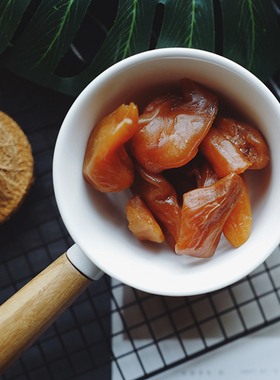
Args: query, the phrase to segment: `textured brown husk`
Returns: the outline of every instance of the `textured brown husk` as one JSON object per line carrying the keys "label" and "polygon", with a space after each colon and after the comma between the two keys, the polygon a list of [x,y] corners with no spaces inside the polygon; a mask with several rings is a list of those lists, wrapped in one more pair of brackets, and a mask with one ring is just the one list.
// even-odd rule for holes
{"label": "textured brown husk", "polygon": [[33,181],[33,172],[34,162],[31,147],[25,134],[16,122],[8,115],[0,111],[0,224],[7,220],[19,208],[28,192]]}

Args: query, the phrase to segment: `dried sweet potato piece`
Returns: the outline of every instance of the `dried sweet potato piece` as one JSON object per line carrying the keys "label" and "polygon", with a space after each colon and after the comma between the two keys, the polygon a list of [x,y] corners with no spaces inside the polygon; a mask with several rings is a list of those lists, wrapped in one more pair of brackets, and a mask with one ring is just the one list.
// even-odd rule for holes
{"label": "dried sweet potato piece", "polygon": [[223,135],[216,127],[212,126],[207,134],[202,141],[199,147],[200,152],[204,155],[212,166],[217,175],[221,178],[227,175],[232,172],[238,174],[242,173],[252,165],[252,164],[244,155],[239,149],[239,148],[226,138]]}
{"label": "dried sweet potato piece", "polygon": [[127,214],[127,218],[129,223],[128,227],[136,237],[139,241],[147,240],[159,243],[163,242],[165,238],[163,233],[160,227],[152,214],[143,201],[140,196],[136,194],[127,204],[127,208],[126,210]]}
{"label": "dried sweet potato piece", "polygon": [[84,159],[83,170],[83,174],[86,181],[94,188],[102,192],[117,192],[130,187],[134,179],[134,166],[132,161],[125,149],[124,144],[131,138],[138,128],[138,108],[133,102],[128,105],[122,105],[106,117],[98,124],[93,129],[90,135],[88,142]]}
{"label": "dried sweet potato piece", "polygon": [[174,250],[177,254],[205,258],[211,257],[215,252],[221,236],[224,224],[229,215],[235,206],[242,192],[243,184],[242,180],[239,175],[232,173],[209,186],[193,190],[185,194],[183,203],[180,234]]}
{"label": "dried sweet potato piece", "polygon": [[[224,225],[223,230],[224,235],[231,244],[236,248],[240,246],[246,242],[249,239],[252,223],[251,205],[247,186],[244,174],[242,173],[240,176],[243,182],[243,188],[242,193],[237,203],[233,209],[229,216],[226,220]],[[197,187],[205,187],[217,182],[219,178],[213,169],[211,165],[205,159],[200,161],[195,170],[197,181]]]}
{"label": "dried sweet potato piece", "polygon": [[181,207],[183,200],[183,196],[185,193],[195,189],[198,187],[203,187],[208,186],[212,184],[220,179],[214,171],[212,167],[205,158],[204,156],[198,153],[190,162],[185,165],[181,167],[167,170],[162,173],[165,177],[172,185],[176,191],[178,199],[179,204]]}
{"label": "dried sweet potato piece", "polygon": [[195,158],[187,164],[181,167],[167,170],[161,173],[170,183],[174,188],[177,194],[178,202],[181,207],[183,199],[183,194],[196,188],[197,188],[196,178],[192,170]]}
{"label": "dried sweet potato piece", "polygon": [[145,109],[139,119],[139,130],[131,139],[130,144],[132,153],[143,167],[150,172],[159,173],[163,170],[182,166],[188,162],[196,155],[199,144],[210,128],[217,112],[218,105],[217,100],[214,94],[199,84],[189,79],[185,78],[180,81],[183,95],[171,94],[155,98]]}
{"label": "dried sweet potato piece", "polygon": [[250,235],[252,223],[251,205],[247,186],[245,178],[243,174],[239,175],[241,176],[243,183],[243,190],[241,195],[236,205],[224,224],[223,230],[223,234],[232,245],[237,248],[239,247],[247,241]]}
{"label": "dried sweet potato piece", "polygon": [[139,194],[160,225],[166,238],[171,235],[176,242],[179,235],[180,226],[181,210],[178,203],[176,191],[170,183],[165,179],[163,175],[150,173],[140,166],[141,165],[136,164],[135,180],[132,188],[133,192]]}
{"label": "dried sweet potato piece", "polygon": [[209,162],[201,155],[198,154],[194,160],[192,161],[195,161],[192,171],[196,178],[196,183],[198,188],[212,185],[220,179]]}
{"label": "dried sweet potato piece", "polygon": [[214,123],[215,127],[229,140],[237,147],[252,164],[248,169],[262,169],[268,164],[269,160],[269,152],[267,144],[261,132],[249,124],[238,121],[234,119],[222,117],[217,117]]}

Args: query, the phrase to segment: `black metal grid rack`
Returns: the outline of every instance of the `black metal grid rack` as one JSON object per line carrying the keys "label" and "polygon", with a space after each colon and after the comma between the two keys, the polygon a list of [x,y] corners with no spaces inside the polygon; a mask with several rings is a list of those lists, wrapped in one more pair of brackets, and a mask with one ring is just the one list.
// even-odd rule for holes
{"label": "black metal grid rack", "polygon": [[[215,292],[195,297],[162,297],[141,292],[124,285],[106,275],[89,287],[74,303],[0,379],[28,380],[71,379],[81,380],[94,379],[123,380],[146,379],[254,332],[280,320],[280,251],[278,247],[265,263],[244,279],[233,285]],[[62,222],[55,203],[52,184],[52,160],[54,145],[62,120],[73,102],[72,98],[42,88],[1,69],[0,76],[0,109],[14,118],[25,132],[32,146],[35,163],[35,181],[24,203],[16,214],[0,227],[0,305],[66,250],[73,243]],[[268,84],[278,97],[278,81]]]}

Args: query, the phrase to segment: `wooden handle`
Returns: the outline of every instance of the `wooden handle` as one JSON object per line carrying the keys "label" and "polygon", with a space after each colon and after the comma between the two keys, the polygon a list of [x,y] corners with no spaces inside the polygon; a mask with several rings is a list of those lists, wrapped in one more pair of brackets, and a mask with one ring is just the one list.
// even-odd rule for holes
{"label": "wooden handle", "polygon": [[70,262],[65,253],[8,300],[0,307],[0,373],[5,372],[40,336],[72,303],[92,282],[92,281],[80,273]]}

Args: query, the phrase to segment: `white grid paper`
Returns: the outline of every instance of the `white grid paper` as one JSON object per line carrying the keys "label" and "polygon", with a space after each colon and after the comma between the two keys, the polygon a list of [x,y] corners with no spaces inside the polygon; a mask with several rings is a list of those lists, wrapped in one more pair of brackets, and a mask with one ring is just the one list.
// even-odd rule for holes
{"label": "white grid paper", "polygon": [[[118,313],[112,313],[112,347],[114,354],[114,360],[112,364],[112,380],[132,380],[151,375],[158,371],[157,379],[169,379],[172,373],[172,379],[199,378],[203,380],[211,378],[231,379],[242,378],[249,380],[263,378],[267,380],[274,379],[280,374],[279,354],[280,336],[279,325],[272,326],[270,330],[262,329],[266,323],[279,316],[280,312],[280,305],[276,285],[280,278],[279,273],[280,251],[278,247],[265,262],[246,278],[231,286],[211,294],[194,297],[165,297],[150,295],[132,289],[112,279],[113,296],[112,310],[118,309]],[[245,359],[246,355],[265,358],[267,354],[263,355],[265,341],[268,345],[268,349],[274,353],[268,359],[255,361]],[[172,363],[176,365],[174,369],[167,370]],[[278,347],[275,353],[269,346]],[[186,363],[179,366],[181,360]],[[275,336],[270,332],[276,330]]]}

